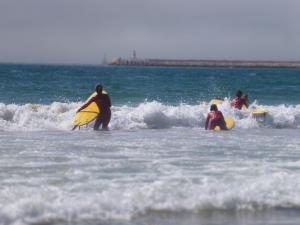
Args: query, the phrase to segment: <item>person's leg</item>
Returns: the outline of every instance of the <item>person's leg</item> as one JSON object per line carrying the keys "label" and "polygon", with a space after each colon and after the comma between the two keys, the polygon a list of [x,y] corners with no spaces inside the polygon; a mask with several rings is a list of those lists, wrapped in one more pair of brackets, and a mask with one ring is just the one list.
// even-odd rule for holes
{"label": "person's leg", "polygon": [[111,119],[111,112],[110,111],[108,112],[104,115],[103,114],[103,118],[102,129],[108,129],[108,125]]}
{"label": "person's leg", "polygon": [[99,128],[102,122],[103,122],[103,118],[101,115],[97,117],[94,125],[94,130],[99,130]]}
{"label": "person's leg", "polygon": [[209,122],[209,126],[208,126],[210,130],[214,130],[217,125],[218,127],[217,120],[215,119],[211,119]]}
{"label": "person's leg", "polygon": [[220,122],[220,126],[221,130],[227,130],[228,129],[226,125],[226,122],[224,120]]}

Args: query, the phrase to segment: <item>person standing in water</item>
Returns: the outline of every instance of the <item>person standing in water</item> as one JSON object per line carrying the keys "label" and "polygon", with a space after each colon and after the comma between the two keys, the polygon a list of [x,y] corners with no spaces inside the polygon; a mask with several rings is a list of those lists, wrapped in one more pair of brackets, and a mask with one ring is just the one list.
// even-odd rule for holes
{"label": "person standing in water", "polygon": [[248,95],[243,96],[243,95],[242,91],[238,90],[236,93],[236,95],[234,99],[230,102],[231,107],[236,108],[241,110],[243,106],[244,105],[247,109],[249,105],[248,102]]}
{"label": "person standing in water", "polygon": [[108,125],[110,121],[111,117],[111,108],[110,110],[111,105],[111,101],[109,95],[106,93],[104,92],[103,94],[103,89],[102,85],[98,84],[95,89],[95,90],[97,93],[97,95],[93,97],[76,112],[78,112],[82,110],[92,103],[93,102],[95,102],[100,110],[100,112],[97,117],[94,126],[94,130],[99,130],[100,125],[102,124],[102,129],[104,130],[108,130]]}
{"label": "person standing in water", "polygon": [[214,130],[216,126],[219,126],[221,130],[227,130],[226,123],[223,115],[221,111],[219,111],[216,104],[212,104],[210,108],[210,112],[208,113],[205,125],[205,129]]}

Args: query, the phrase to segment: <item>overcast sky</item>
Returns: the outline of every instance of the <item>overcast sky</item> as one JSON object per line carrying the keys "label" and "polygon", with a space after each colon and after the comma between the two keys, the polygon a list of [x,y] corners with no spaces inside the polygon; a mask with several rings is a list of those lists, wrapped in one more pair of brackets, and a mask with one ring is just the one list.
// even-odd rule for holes
{"label": "overcast sky", "polygon": [[200,59],[233,59],[256,60],[300,60],[300,0],[0,0],[0,62],[53,63],[86,63],[97,64],[101,62],[105,54],[109,60],[118,57],[131,57],[134,48],[140,58]]}

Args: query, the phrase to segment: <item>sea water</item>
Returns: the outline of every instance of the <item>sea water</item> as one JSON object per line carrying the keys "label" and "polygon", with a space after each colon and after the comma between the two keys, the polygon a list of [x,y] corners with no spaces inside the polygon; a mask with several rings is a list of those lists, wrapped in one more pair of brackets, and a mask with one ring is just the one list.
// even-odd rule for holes
{"label": "sea water", "polygon": [[[70,224],[87,225],[110,224],[114,225],[127,224],[169,224],[175,225],[192,224],[300,224],[300,69],[193,68],[124,67],[1,64],[0,69],[0,225],[63,225]],[[92,131],[93,123],[71,132],[73,115],[100,82],[110,95],[112,102],[112,117],[109,131]],[[235,118],[235,127],[230,131],[222,132],[204,131],[204,123],[210,106],[208,101],[215,97],[225,98],[225,102],[219,107],[223,114]],[[254,118],[248,113],[230,108],[229,100],[239,88],[249,95],[251,106],[268,110],[266,118]]]}

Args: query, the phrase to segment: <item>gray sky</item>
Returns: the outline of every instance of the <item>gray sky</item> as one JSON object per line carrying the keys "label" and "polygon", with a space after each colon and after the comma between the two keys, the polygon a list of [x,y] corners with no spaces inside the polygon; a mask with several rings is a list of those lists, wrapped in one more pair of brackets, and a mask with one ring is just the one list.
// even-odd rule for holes
{"label": "gray sky", "polygon": [[0,62],[53,63],[101,63],[105,53],[108,59],[119,57],[130,57],[134,48],[138,57],[145,58],[200,59],[234,59],[257,60],[300,60],[300,0],[0,0]]}

